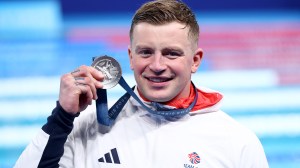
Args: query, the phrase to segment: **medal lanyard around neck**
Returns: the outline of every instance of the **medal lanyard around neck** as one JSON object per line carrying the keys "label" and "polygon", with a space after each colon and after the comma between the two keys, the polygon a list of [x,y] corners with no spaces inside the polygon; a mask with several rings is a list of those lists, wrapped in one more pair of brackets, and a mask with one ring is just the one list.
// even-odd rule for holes
{"label": "medal lanyard around neck", "polygon": [[[193,101],[189,106],[189,107],[182,109],[169,109],[159,110],[155,111],[146,106],[139,98],[129,86],[126,82],[123,77],[121,77],[118,83],[127,91],[112,107],[108,110],[106,89],[97,89],[97,94],[98,98],[96,101],[96,107],[97,117],[98,123],[103,124],[101,125],[111,126],[121,111],[124,106],[131,96],[144,108],[150,113],[152,114],[161,116],[166,117],[181,117],[189,113],[197,102],[198,95],[197,90],[194,85],[192,82],[192,84],[194,88],[195,93],[195,97]],[[163,105],[156,102],[152,103],[155,104],[160,107],[163,107]]]}

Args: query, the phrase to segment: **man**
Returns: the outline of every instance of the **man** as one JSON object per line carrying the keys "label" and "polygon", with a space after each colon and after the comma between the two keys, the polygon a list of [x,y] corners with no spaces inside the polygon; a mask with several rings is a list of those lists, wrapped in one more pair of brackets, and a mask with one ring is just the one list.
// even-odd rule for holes
{"label": "man", "polygon": [[[222,94],[207,89],[195,88],[191,80],[191,74],[196,72],[202,59],[203,51],[198,46],[199,28],[193,12],[183,3],[172,0],[161,0],[146,3],[137,11],[133,18],[130,31],[130,45],[128,49],[130,64],[137,84],[134,91],[147,107],[157,110],[151,113],[132,97],[128,100],[114,123],[109,127],[99,124],[96,119],[96,113],[84,111],[97,98],[97,90],[102,88],[103,74],[92,67],[82,66],[73,72],[62,76],[61,81],[59,100],[56,107],[41,131],[25,150],[17,162],[15,167],[100,167],[155,168],[168,167],[177,168],[224,168],[264,168],[269,167],[262,147],[257,137],[250,131],[239,124],[219,109]],[[167,108],[173,114],[174,109],[182,109],[181,115],[161,115],[160,111]],[[188,113],[184,113],[188,108],[192,108]]]}

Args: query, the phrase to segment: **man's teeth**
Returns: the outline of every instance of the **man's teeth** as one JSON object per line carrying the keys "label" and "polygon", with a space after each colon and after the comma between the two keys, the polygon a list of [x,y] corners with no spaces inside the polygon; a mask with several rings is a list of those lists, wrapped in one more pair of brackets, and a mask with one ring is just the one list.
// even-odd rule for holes
{"label": "man's teeth", "polygon": [[170,80],[166,78],[147,78],[151,81],[156,82],[164,82]]}

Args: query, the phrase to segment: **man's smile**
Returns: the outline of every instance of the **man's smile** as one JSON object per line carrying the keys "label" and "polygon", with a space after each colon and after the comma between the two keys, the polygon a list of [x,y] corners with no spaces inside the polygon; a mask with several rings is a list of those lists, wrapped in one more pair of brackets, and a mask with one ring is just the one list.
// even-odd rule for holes
{"label": "man's smile", "polygon": [[170,75],[158,76],[150,75],[142,74],[142,76],[146,79],[151,82],[157,83],[161,83],[171,81],[173,78],[174,80],[175,75]]}

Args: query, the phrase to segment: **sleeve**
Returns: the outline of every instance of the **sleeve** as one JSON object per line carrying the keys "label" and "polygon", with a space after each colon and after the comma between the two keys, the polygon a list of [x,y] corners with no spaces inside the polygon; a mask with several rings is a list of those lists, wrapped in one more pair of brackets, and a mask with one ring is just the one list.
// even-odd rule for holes
{"label": "sleeve", "polygon": [[250,168],[269,168],[266,156],[262,145],[258,138],[253,136],[252,138],[248,138],[251,140],[249,140],[247,145],[245,145],[240,156],[240,165],[237,167]]}
{"label": "sleeve", "polygon": [[64,145],[66,141],[68,136],[73,128],[73,122],[76,116],[79,115],[74,116],[65,112],[57,101],[57,105],[52,112],[52,115],[48,117],[47,122],[42,128],[42,129],[26,148],[21,155],[17,161],[14,167],[17,168],[22,167],[33,168],[40,167],[44,168],[45,167],[50,168],[59,167],[59,161],[62,156],[64,152]]}

